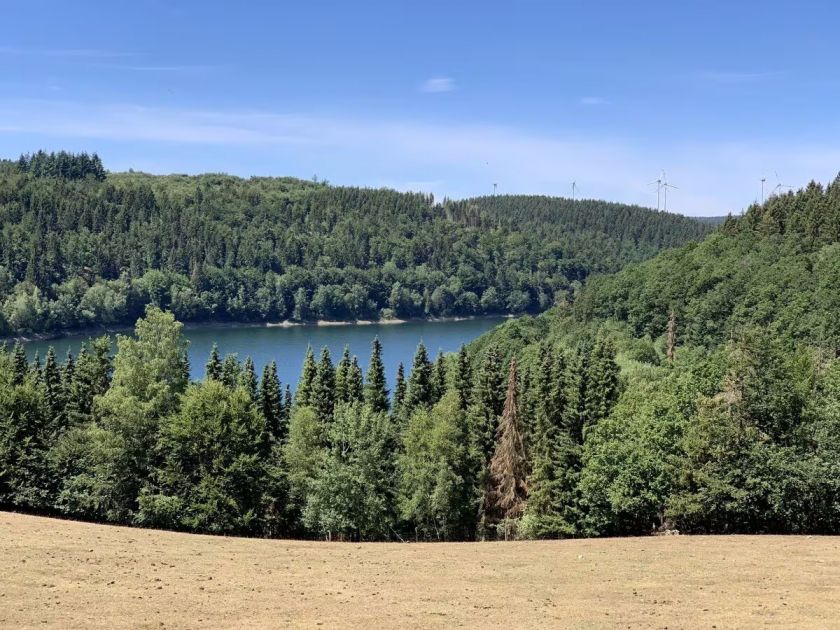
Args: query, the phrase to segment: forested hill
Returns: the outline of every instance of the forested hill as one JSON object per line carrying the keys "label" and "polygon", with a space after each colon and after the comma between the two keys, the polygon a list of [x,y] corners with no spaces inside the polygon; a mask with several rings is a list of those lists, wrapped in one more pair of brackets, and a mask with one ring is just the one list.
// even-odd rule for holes
{"label": "forested hill", "polygon": [[774,335],[789,342],[805,342],[830,348],[840,348],[840,182],[839,178],[825,188],[814,182],[800,192],[771,197],[765,204],[751,206],[742,217],[728,219],[718,231],[702,242],[663,253],[652,260],[628,267],[615,275],[594,278],[575,305],[575,313],[580,320],[608,318],[628,323],[635,336],[648,335],[655,338],[663,334],[671,311],[675,313],[681,340],[688,344],[712,347],[751,327],[765,327]]}
{"label": "forested hill", "polygon": [[[629,266],[615,274],[591,278],[573,305],[507,322],[471,345],[478,364],[490,356],[517,357],[522,374],[523,416],[532,418],[530,495],[523,522],[545,535],[586,534],[611,535],[646,533],[662,527],[697,532],[840,533],[840,289],[840,177],[826,187],[815,184],[749,208],[742,217],[728,218],[718,231],[701,242],[664,252],[651,260]],[[566,368],[556,387],[554,409],[547,413],[542,403],[552,357]],[[615,357],[611,381],[593,359],[592,348],[609,348]]]}
{"label": "forested hill", "polygon": [[239,178],[220,174],[155,176],[138,173],[108,174],[97,156],[39,153],[0,163],[0,335],[75,328],[89,325],[133,323],[149,302],[171,310],[182,321],[225,320],[239,321],[389,318],[539,312],[565,300],[591,272],[613,272],[627,263],[649,258],[660,250],[704,237],[713,228],[682,216],[604,202],[509,196],[438,203],[429,195],[381,189],[350,188],[288,178]]}

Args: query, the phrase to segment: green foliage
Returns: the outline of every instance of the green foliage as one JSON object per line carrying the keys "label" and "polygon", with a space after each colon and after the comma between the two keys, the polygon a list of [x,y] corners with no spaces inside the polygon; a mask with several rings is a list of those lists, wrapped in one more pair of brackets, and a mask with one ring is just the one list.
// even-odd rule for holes
{"label": "green foliage", "polygon": [[155,176],[139,173],[107,174],[97,156],[39,153],[21,158],[16,168],[0,171],[0,334],[58,330],[102,324],[131,324],[149,304],[171,310],[182,321],[344,320],[536,312],[561,302],[592,272],[615,271],[628,262],[644,260],[664,249],[703,237],[711,228],[691,219],[631,206],[543,197],[503,196],[437,204],[430,195],[333,186],[288,178],[239,178],[220,174]]}

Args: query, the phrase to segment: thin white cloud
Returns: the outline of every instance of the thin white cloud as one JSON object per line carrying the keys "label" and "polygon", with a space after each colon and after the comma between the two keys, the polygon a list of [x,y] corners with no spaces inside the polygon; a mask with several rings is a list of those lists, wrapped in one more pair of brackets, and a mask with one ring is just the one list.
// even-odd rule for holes
{"label": "thin white cloud", "polygon": [[441,93],[453,91],[455,88],[455,80],[450,77],[432,77],[423,82],[420,87],[420,91],[427,93]]}
{"label": "thin white cloud", "polygon": [[[438,198],[485,194],[496,181],[507,192],[570,195],[569,182],[574,180],[586,196],[656,207],[655,189],[647,185],[665,167],[669,181],[680,188],[668,194],[668,209],[690,214],[708,215],[738,212],[760,196],[760,175],[778,170],[791,185],[802,186],[813,178],[824,181],[834,178],[840,159],[840,149],[828,145],[794,145],[784,140],[747,143],[674,143],[656,146],[620,138],[584,137],[570,133],[544,135],[517,128],[475,124],[432,124],[410,120],[391,121],[251,111],[205,111],[120,104],[102,105],[43,100],[0,99],[0,144],[18,147],[21,139],[45,138],[55,145],[83,139],[95,151],[97,142],[129,143],[138,156],[166,158],[177,147],[193,145],[224,149],[220,168],[234,170],[244,155],[253,156],[256,150],[273,165],[298,164],[306,160],[333,181],[340,181],[343,169],[348,183],[363,185],[389,184],[402,189],[428,188]],[[175,169],[190,170],[190,163],[178,164]]]}
{"label": "thin white cloud", "polygon": [[579,100],[579,104],[586,106],[595,106],[606,105],[611,104],[609,100],[603,97],[597,96],[584,96]]}

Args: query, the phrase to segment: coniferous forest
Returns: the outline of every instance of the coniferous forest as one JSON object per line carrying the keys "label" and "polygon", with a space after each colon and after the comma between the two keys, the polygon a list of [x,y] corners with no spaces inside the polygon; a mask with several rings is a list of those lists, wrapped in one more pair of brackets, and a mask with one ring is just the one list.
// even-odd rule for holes
{"label": "coniferous forest", "polygon": [[107,174],[97,155],[40,152],[0,163],[0,336],[67,330],[95,326],[133,325],[149,303],[174,313],[181,322],[350,320],[536,313],[572,299],[580,285],[592,272],[609,272],[708,234],[713,226],[678,215],[598,201],[504,195],[438,203],[430,195],[345,187],[288,178],[240,178],[224,175],[154,176],[138,173]]}
{"label": "coniferous forest", "polygon": [[[149,300],[132,336],[119,336],[114,357],[107,337],[91,343],[75,357],[50,354],[30,364],[20,345],[0,353],[0,506],[108,522],[200,532],[341,540],[459,540],[629,535],[669,530],[702,533],[840,533],[840,178],[825,188],[817,184],[748,208],[702,240],[588,280],[582,288],[545,313],[511,320],[454,354],[433,357],[419,344],[412,366],[401,366],[396,382],[386,382],[380,342],[374,342],[366,372],[355,357],[310,348],[296,389],[279,382],[274,363],[257,375],[253,362],[211,352],[203,382],[189,382],[185,343],[172,304]],[[464,213],[455,221],[551,225],[552,201],[540,198],[501,198],[442,205],[440,212]],[[342,190],[297,182],[313,194],[382,195],[383,213],[398,193]],[[573,206],[594,230],[609,205]],[[31,176],[33,158],[13,167],[20,182]],[[85,186],[108,186],[89,173],[81,180]],[[540,252],[549,268],[561,259]],[[430,213],[439,207],[417,200]]]}

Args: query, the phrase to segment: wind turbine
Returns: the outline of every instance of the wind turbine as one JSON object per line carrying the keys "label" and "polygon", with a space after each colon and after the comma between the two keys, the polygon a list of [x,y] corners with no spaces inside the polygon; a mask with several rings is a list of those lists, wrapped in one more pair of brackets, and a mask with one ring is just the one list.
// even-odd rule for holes
{"label": "wind turbine", "polygon": [[664,169],[662,172],[662,181],[661,186],[663,190],[663,211],[667,212],[667,193],[669,188],[677,189],[679,188],[668,183],[666,177]]}
{"label": "wind turbine", "polygon": [[762,177],[761,180],[761,201],[763,205],[765,201],[765,189],[766,177]]}
{"label": "wind turbine", "polygon": [[497,183],[493,183],[493,196],[496,196],[497,188],[498,184]]}
{"label": "wind turbine", "polygon": [[576,181],[574,181],[571,183],[572,191],[572,200],[574,201],[576,197],[576,192],[577,188]]}
{"label": "wind turbine", "polygon": [[786,189],[787,190],[793,190],[793,186],[782,184],[779,177],[778,172],[774,172],[777,180],[777,185],[774,187],[773,192],[774,195],[778,195],[780,190]]}
{"label": "wind turbine", "polygon": [[664,175],[664,170],[662,176],[651,182],[647,185],[657,184],[656,194],[657,192],[657,211],[661,210],[660,209],[660,195],[661,195],[663,179]]}

